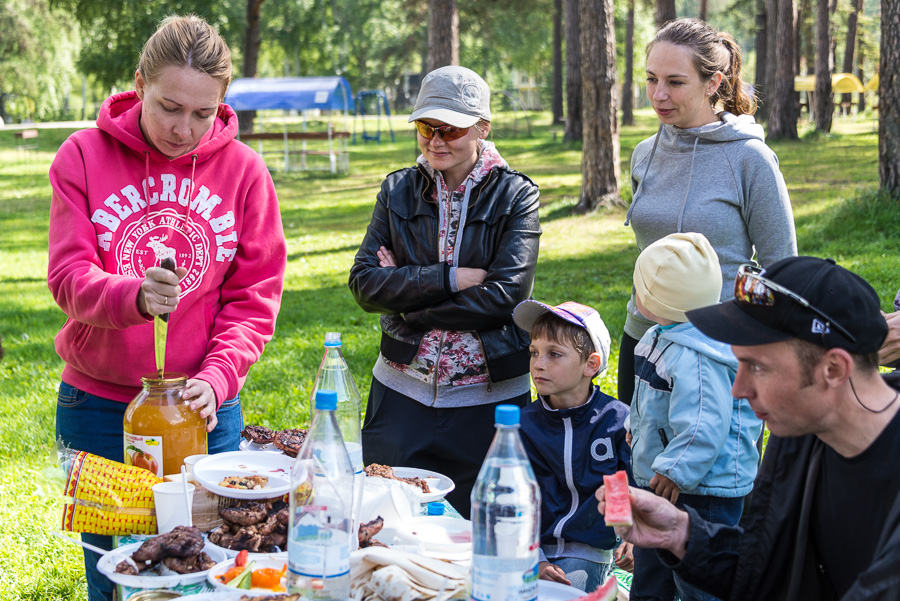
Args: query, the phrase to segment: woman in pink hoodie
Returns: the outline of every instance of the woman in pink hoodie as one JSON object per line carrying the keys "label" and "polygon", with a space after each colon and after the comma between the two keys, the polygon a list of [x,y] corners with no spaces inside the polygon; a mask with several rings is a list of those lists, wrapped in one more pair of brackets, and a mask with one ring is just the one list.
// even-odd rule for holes
{"label": "woman in pink hoodie", "polygon": [[[62,145],[49,172],[53,190],[49,230],[49,289],[68,319],[54,341],[64,364],[57,408],[57,435],[68,447],[123,461],[122,423],[126,405],[141,390],[141,376],[155,371],[153,316],[170,313],[165,369],[189,375],[184,396],[208,423],[210,453],[237,449],[243,425],[238,394],[250,369],[273,334],[282,293],[286,247],[274,185],[262,159],[247,146],[233,140],[239,128],[234,110],[222,103],[232,72],[229,48],[212,27],[198,17],[168,17],[145,45],[135,76],[135,90],[111,96],[103,105],[95,129],[76,132]],[[86,554],[90,600],[111,598],[112,585],[95,570],[97,555]],[[176,259],[175,274],[157,266],[165,256]],[[109,537],[84,536],[108,547]]]}

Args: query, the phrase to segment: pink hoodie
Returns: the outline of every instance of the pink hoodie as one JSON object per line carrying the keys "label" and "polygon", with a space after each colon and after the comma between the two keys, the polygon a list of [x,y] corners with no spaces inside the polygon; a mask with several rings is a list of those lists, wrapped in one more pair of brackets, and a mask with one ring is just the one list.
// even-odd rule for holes
{"label": "pink hoodie", "polygon": [[213,388],[219,405],[239,393],[249,369],[272,336],[280,304],[286,263],[286,246],[274,185],[262,159],[249,147],[233,140],[237,132],[237,117],[230,107],[221,104],[214,124],[193,151],[170,161],[146,142],[139,128],[141,103],[134,91],[113,95],[102,105],[97,129],[77,131],[61,146],[49,171],[53,192],[50,215],[48,286],[68,319],[55,340],[56,351],[66,363],[62,376],[67,383],[101,397],[128,403],[141,388],[141,376],[155,372],[154,331],[151,318],[137,311],[137,295],[146,270],[168,255],[187,269],[177,310],[170,315],[165,369],[207,381]]}

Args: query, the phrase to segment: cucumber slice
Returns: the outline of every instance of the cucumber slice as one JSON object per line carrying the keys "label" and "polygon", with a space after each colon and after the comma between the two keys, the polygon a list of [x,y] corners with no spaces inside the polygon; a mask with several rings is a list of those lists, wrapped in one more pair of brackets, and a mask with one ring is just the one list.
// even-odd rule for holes
{"label": "cucumber slice", "polygon": [[[231,580],[224,585],[231,588],[239,588],[250,589],[251,575],[252,570],[255,565],[255,561],[251,561],[244,567],[243,571],[236,576]],[[246,586],[242,585],[246,580]]]}

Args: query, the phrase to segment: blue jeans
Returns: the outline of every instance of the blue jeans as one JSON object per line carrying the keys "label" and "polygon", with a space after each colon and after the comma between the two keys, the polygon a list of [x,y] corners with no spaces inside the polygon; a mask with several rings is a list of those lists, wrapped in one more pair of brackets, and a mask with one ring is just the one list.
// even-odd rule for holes
{"label": "blue jeans", "polygon": [[611,572],[611,564],[607,563],[599,563],[579,558],[557,558],[549,561],[563,570],[570,581],[572,586],[588,593],[595,591],[600,585],[604,583]]}
{"label": "blue jeans", "polygon": [[[661,562],[655,549],[645,549],[634,546],[634,575],[630,599],[634,601],[672,601],[678,597],[683,601],[718,601],[717,598],[688,583]],[[700,495],[680,494],[676,504],[680,509],[687,505],[696,511],[700,517],[710,522],[735,525],[739,522],[743,509],[744,497],[730,498]]]}
{"label": "blue jeans", "polygon": [[[123,420],[127,404],[98,397],[61,382],[58,395],[56,422],[56,438],[69,448],[93,454],[122,463],[124,454],[123,435]],[[208,437],[208,449],[210,454],[239,449],[243,419],[238,395],[221,406],[217,412],[218,424]],[[100,558],[98,554],[85,550],[85,569],[90,601],[111,601],[114,584],[98,571],[96,565]],[[112,536],[83,533],[82,540],[105,549],[112,549]]]}

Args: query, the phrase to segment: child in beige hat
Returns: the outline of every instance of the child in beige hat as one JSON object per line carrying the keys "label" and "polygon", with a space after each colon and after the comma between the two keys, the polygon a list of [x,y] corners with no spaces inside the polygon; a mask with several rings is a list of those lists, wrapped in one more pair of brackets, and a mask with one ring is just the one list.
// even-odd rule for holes
{"label": "child in beige hat", "polygon": [[[740,521],[744,497],[752,490],[759,456],[755,444],[763,426],[745,399],[732,398],[731,389],[738,365],[729,345],[711,339],[686,320],[685,312],[718,303],[723,280],[717,255],[707,239],[700,233],[677,233],[665,237],[646,247],[635,262],[634,281],[637,305],[644,317],[658,323],[646,332],[635,348],[635,389],[630,416],[633,439],[633,475],[637,484],[682,507],[689,506],[705,520],[735,525]],[[655,550],[634,548],[635,571],[632,595],[642,598],[674,598],[676,590],[683,601],[712,598],[683,581],[659,560]]]}

